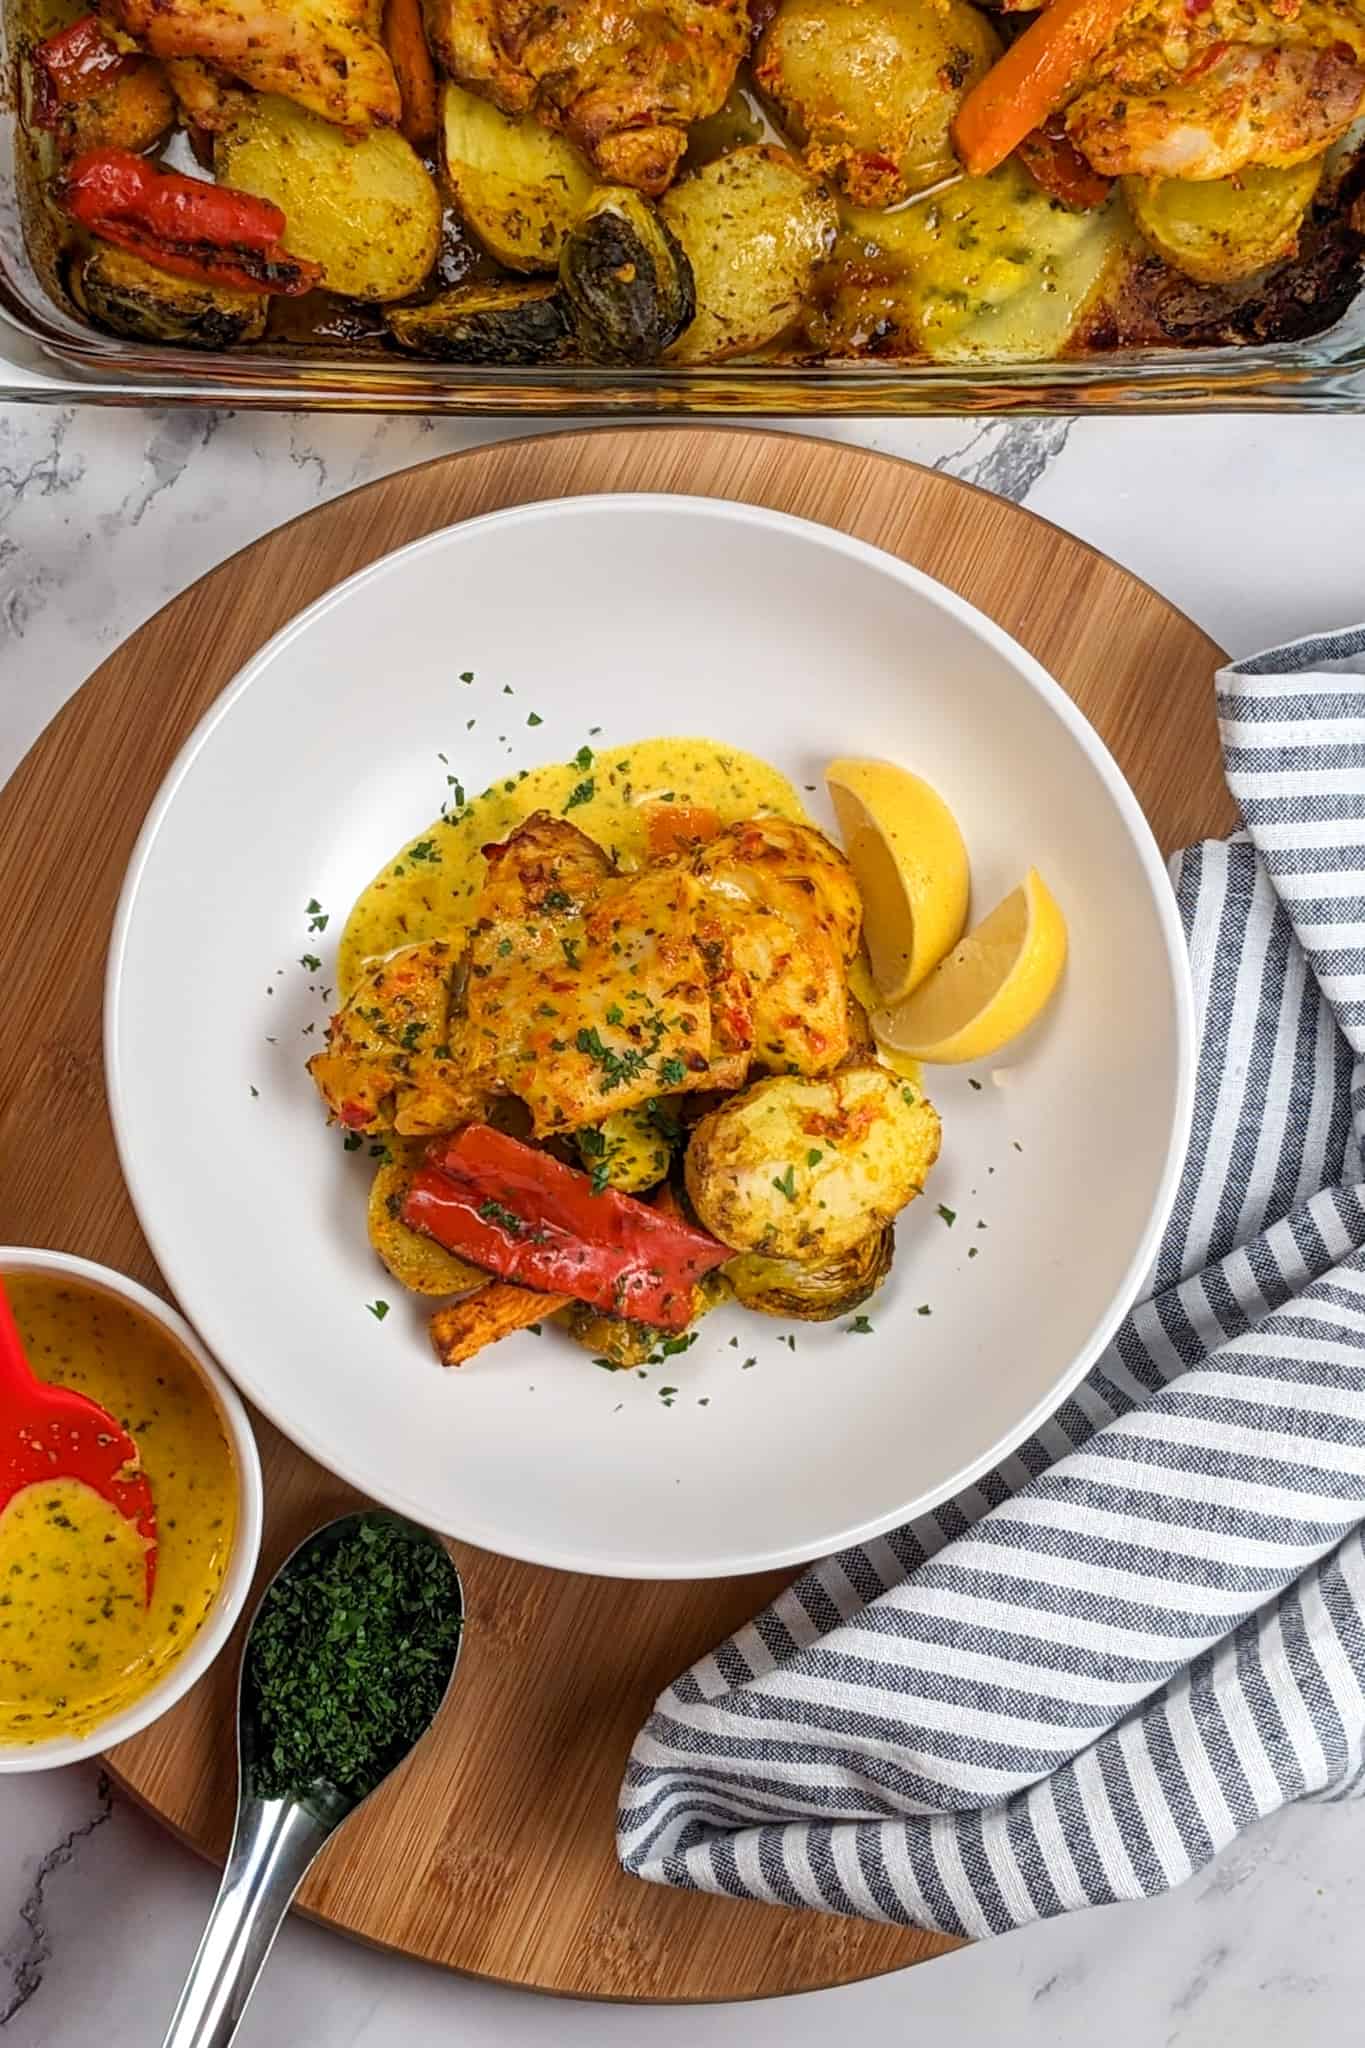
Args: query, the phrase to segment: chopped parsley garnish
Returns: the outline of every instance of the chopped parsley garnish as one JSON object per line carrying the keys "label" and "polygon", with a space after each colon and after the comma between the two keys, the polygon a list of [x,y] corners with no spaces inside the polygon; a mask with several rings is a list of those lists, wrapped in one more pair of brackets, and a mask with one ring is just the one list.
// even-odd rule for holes
{"label": "chopped parsley garnish", "polygon": [[434,839],[429,838],[415,843],[409,848],[408,857],[415,863],[439,863],[442,857]]}
{"label": "chopped parsley garnish", "polygon": [[306,912],[310,921],[308,927],[309,933],[325,931],[329,921],[329,914],[322,911],[321,907],[316,898],[310,898],[306,907]]}
{"label": "chopped parsley garnish", "polygon": [[473,671],[466,671],[460,673],[460,682],[467,684],[472,684],[475,679]]}
{"label": "chopped parsley garnish", "polygon": [[593,750],[583,744],[574,757],[572,765],[582,771],[586,770],[592,767],[594,760]]}
{"label": "chopped parsley garnish", "polygon": [[824,1155],[820,1149],[812,1148],[807,1152],[806,1159],[807,1168],[813,1168],[818,1164]]}
{"label": "chopped parsley garnish", "polygon": [[418,1051],[420,1037],[429,1029],[428,1022],[418,1019],[413,1019],[404,1026],[400,1035],[400,1042],[403,1049],[410,1052]]}
{"label": "chopped parsley garnish", "polygon": [[618,1027],[624,1023],[624,1013],[619,1004],[613,1003],[607,1010],[605,1020],[609,1025]]}
{"label": "chopped parsley garnish", "polygon": [[542,907],[548,910],[568,910],[571,906],[571,899],[567,892],[559,888],[551,888],[541,899]]}
{"label": "chopped parsley garnish", "polygon": [[797,1193],[793,1167],[789,1164],[781,1177],[774,1177],[771,1184],[790,1202],[795,1201]]}
{"label": "chopped parsley garnish", "polygon": [[526,724],[530,727],[539,727],[543,722],[542,717],[534,711],[528,714]]}
{"label": "chopped parsley garnish", "polygon": [[560,942],[566,963],[570,969],[577,969],[581,965],[576,952],[582,940],[575,937],[562,937]]}
{"label": "chopped parsley garnish", "polygon": [[917,1098],[913,1089],[907,1085],[902,1087],[901,1091],[902,1099],[907,1106],[914,1106]]}
{"label": "chopped parsley garnish", "polygon": [[575,1044],[578,1051],[591,1058],[601,1069],[603,1089],[609,1091],[636,1077],[647,1065],[647,1057],[633,1046],[621,1053],[604,1044],[596,1027],[580,1027],[576,1035]]}
{"label": "chopped parsley garnish", "polygon": [[592,800],[595,793],[595,781],[590,777],[574,785],[562,809],[565,813]]}
{"label": "chopped parsley garnish", "polygon": [[751,1356],[744,1359],[741,1364],[741,1369],[746,1371],[755,1367],[757,1363],[757,1359]]}
{"label": "chopped parsley garnish", "polygon": [[259,1098],[259,1091],[254,1084],[249,1084],[251,1097],[255,1098]]}
{"label": "chopped parsley garnish", "polygon": [[490,1198],[480,1203],[477,1213],[482,1219],[496,1224],[511,1236],[516,1237],[522,1236],[525,1228],[523,1221],[517,1214],[495,1199]]}
{"label": "chopped parsley garnish", "polygon": [[937,1213],[947,1227],[952,1227],[956,1220],[957,1212],[943,1204],[938,1204]]}
{"label": "chopped parsley garnish", "polygon": [[689,1349],[698,1341],[698,1333],[692,1332],[681,1336],[665,1338],[660,1345],[661,1357],[677,1356]]}
{"label": "chopped parsley garnish", "polygon": [[852,1320],[847,1329],[848,1334],[873,1334],[873,1326],[866,1314],[858,1314]]}
{"label": "chopped parsley garnish", "polygon": [[321,962],[318,956],[307,953],[300,957],[299,964],[309,971],[314,972],[320,970]]}
{"label": "chopped parsley garnish", "polygon": [[325,1538],[305,1551],[270,1585],[253,1626],[245,1678],[260,1736],[250,1767],[251,1792],[263,1798],[304,1797],[322,1780],[352,1799],[362,1798],[381,1780],[429,1724],[446,1689],[457,1651],[461,1620],[450,1564],[430,1540],[392,1520],[366,1517],[330,1541]]}
{"label": "chopped parsley garnish", "polygon": [[378,1321],[382,1322],[389,1312],[389,1303],[382,1299],[377,1299],[372,1303],[365,1304],[369,1313]]}
{"label": "chopped parsley garnish", "polygon": [[659,1077],[665,1086],[678,1087],[686,1080],[686,1069],[681,1059],[670,1055],[659,1064]]}
{"label": "chopped parsley garnish", "polygon": [[982,1088],[982,1083],[974,1077],[968,1077],[968,1084],[971,1089],[976,1092],[981,1092]]}
{"label": "chopped parsley garnish", "polygon": [[513,943],[510,938],[505,937],[498,942],[497,953],[500,959],[510,955],[513,949]]}
{"label": "chopped parsley garnish", "polygon": [[343,1139],[343,1147],[345,1151],[350,1152],[360,1149],[363,1139],[359,1132],[348,1132]]}
{"label": "chopped parsley garnish", "polygon": [[929,1304],[923,1304],[918,1307],[916,1313],[921,1316],[929,1316],[933,1313]]}

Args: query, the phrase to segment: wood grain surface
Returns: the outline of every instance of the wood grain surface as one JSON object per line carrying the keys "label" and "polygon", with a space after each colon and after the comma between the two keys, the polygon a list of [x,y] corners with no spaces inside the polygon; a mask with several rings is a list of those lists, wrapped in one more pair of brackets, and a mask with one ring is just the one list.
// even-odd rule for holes
{"label": "wood grain surface", "polygon": [[[379,555],[443,525],[508,504],[626,488],[735,498],[824,521],[901,555],[971,599],[1022,641],[1059,678],[1114,750],[1166,849],[1232,824],[1216,743],[1210,678],[1222,652],[1173,607],[1115,564],[1028,513],[946,477],[840,444],[744,430],[647,428],[504,441],[380,481],[297,520],[237,555],[173,602],[106,661],[36,745],[0,798],[0,971],[8,1022],[0,1041],[0,1242],[60,1247],[109,1263],[163,1290],[118,1171],[101,1080],[100,1015],[105,952],[120,879],[147,805],[190,728],[251,654],[299,609]],[[779,1577],[667,1585],[596,1580],[537,1569],[456,1546],[467,1589],[470,1624],[458,1685],[438,1731],[318,1863],[301,1896],[307,1912],[354,1935],[455,1969],[546,1991],[619,2000],[728,2000],[845,1983],[932,1957],[953,1944],[931,1935],[664,1891],[622,1877],[613,1858],[613,1803],[630,1740],[661,1686],[770,1597]],[[234,1797],[231,1721],[236,1659],[229,1653],[173,1713],[111,1756],[115,1777],[195,1847],[222,1856]],[[355,1496],[260,1423],[268,1497],[264,1572],[312,1525]]]}

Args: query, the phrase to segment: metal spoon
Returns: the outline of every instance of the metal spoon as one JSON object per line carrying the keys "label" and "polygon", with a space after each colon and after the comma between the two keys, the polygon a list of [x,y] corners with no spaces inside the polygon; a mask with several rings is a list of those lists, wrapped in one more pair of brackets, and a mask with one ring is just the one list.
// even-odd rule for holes
{"label": "metal spoon", "polygon": [[[358,1800],[322,1778],[299,1798],[262,1798],[252,1789],[253,1767],[260,1750],[260,1733],[245,1680],[255,1624],[272,1586],[321,1546],[332,1546],[363,1523],[396,1523],[437,1551],[450,1572],[452,1602],[463,1619],[463,1589],[458,1569],[432,1534],[385,1511],[369,1510],[341,1517],[312,1533],[284,1562],[257,1604],[244,1646],[238,1689],[237,1730],[239,1793],[235,1827],[222,1882],[162,2048],[225,2048],[233,2039],[285,1915],[307,1871],[328,1839],[379,1786]],[[453,1681],[464,1630],[453,1648],[442,1704]],[[411,1746],[391,1763],[385,1779],[411,1750]]]}

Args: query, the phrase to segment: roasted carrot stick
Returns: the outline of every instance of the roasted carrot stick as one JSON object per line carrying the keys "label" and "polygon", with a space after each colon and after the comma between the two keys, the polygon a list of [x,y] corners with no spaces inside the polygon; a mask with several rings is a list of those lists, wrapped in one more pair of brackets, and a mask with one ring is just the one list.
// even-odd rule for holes
{"label": "roasted carrot stick", "polygon": [[438,92],[436,75],[426,36],[421,0],[385,0],[382,35],[397,79],[402,103],[402,133],[413,146],[421,150],[435,140],[438,123]]}
{"label": "roasted carrot stick", "polygon": [[501,1338],[547,1319],[571,1302],[569,1296],[539,1293],[517,1286],[495,1281],[474,1295],[435,1312],[429,1326],[432,1342],[441,1363],[449,1368],[461,1365]]}
{"label": "roasted carrot stick", "polygon": [[1076,90],[1086,71],[1133,5],[1133,0],[1053,0],[965,97],[952,128],[957,153],[969,175],[982,175],[996,168],[1030,132],[1039,127]]}

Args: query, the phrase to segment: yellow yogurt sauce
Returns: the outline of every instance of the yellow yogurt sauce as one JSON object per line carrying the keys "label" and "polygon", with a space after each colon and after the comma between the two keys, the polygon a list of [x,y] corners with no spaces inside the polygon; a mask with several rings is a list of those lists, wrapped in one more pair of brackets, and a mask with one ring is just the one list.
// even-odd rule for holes
{"label": "yellow yogurt sauce", "polygon": [[0,1742],[19,1743],[82,1734],[144,1694],[185,1651],[212,1605],[225,1573],[235,1531],[237,1486],[234,1457],[212,1396],[193,1364],[161,1327],[107,1294],[48,1274],[8,1274],[5,1284],[30,1363],[39,1378],[89,1394],[135,1436],[159,1520],[154,1599],[145,1604],[144,1545],[135,1527],[82,1481],[65,1479],[25,1488],[0,1514]]}

